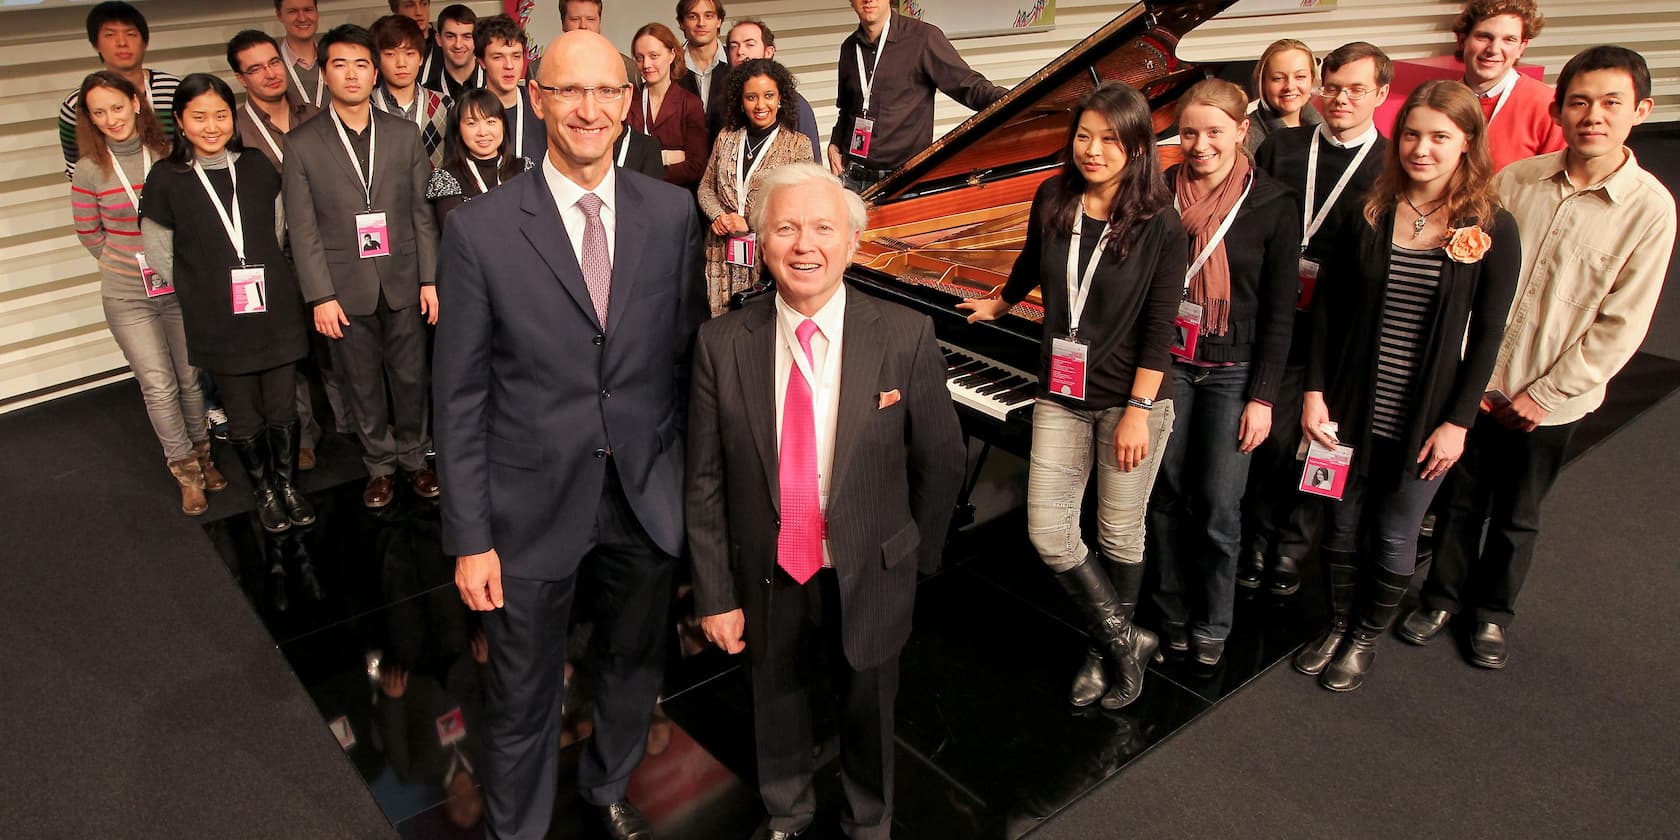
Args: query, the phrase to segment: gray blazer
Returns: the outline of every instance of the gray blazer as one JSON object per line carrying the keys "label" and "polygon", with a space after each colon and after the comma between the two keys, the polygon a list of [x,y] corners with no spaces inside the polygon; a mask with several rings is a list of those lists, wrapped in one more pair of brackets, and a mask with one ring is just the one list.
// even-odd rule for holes
{"label": "gray blazer", "polygon": [[283,168],[283,195],[294,263],[305,303],[313,306],[335,297],[348,315],[363,316],[375,313],[382,292],[389,308],[402,309],[418,304],[419,286],[434,284],[438,234],[432,209],[425,197],[432,166],[415,125],[401,118],[371,108],[375,136],[372,210],[386,213],[391,253],[386,257],[360,259],[354,218],[366,209],[361,183],[337,133],[332,116],[322,111],[287,134],[286,164]]}

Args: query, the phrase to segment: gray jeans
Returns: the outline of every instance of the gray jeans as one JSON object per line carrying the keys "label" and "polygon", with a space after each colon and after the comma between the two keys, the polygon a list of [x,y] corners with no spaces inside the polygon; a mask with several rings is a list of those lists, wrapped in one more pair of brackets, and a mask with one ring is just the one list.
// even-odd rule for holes
{"label": "gray jeans", "polygon": [[189,363],[181,309],[174,294],[156,298],[136,300],[103,299],[103,308],[108,326],[125,357],[139,385],[148,416],[167,460],[174,461],[190,457],[194,443],[209,438],[204,424],[205,406],[196,371]]}
{"label": "gray jeans", "polygon": [[1105,556],[1115,563],[1143,562],[1146,507],[1173,424],[1174,412],[1171,400],[1157,401],[1148,418],[1149,444],[1147,457],[1137,468],[1125,473],[1118,468],[1113,439],[1125,406],[1098,410],[1071,409],[1052,400],[1040,399],[1035,404],[1028,484],[1028,537],[1046,565],[1059,574],[1081,563],[1089,552],[1079,526],[1081,506],[1094,458],[1098,482],[1097,536]]}

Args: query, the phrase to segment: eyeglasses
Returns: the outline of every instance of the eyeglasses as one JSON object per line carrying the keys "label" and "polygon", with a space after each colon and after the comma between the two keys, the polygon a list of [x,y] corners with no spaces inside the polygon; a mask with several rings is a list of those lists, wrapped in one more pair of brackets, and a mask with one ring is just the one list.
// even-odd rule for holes
{"label": "eyeglasses", "polygon": [[629,83],[618,86],[582,86],[570,85],[558,87],[537,83],[538,88],[546,94],[554,96],[566,103],[578,103],[587,95],[592,95],[598,103],[610,104],[619,102],[632,87]]}
{"label": "eyeglasses", "polygon": [[1358,102],[1375,92],[1376,89],[1362,86],[1348,87],[1342,87],[1330,85],[1320,85],[1315,91],[1318,95],[1327,100],[1334,100],[1345,93],[1350,102]]}
{"label": "eyeglasses", "polygon": [[263,64],[254,64],[246,68],[242,71],[242,75],[249,76],[255,75],[265,70],[279,70],[283,68],[284,64],[281,58],[277,56]]}

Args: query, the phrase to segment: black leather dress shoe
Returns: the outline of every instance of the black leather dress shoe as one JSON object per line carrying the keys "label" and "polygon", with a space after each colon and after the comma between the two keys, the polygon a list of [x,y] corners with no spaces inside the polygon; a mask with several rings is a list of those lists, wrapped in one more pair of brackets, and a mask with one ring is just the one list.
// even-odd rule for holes
{"label": "black leather dress shoe", "polygon": [[1161,628],[1161,637],[1167,650],[1177,654],[1189,653],[1190,648],[1190,639],[1187,624],[1169,621],[1163,621]]}
{"label": "black leather dress shoe", "polygon": [[1225,646],[1225,640],[1212,640],[1194,636],[1193,641],[1195,659],[1201,666],[1212,667],[1218,665],[1222,658]]}
{"label": "black leather dress shoe", "polygon": [[1496,624],[1484,622],[1476,625],[1470,639],[1471,664],[1490,669],[1499,669],[1504,667],[1507,660],[1507,645],[1504,628]]}
{"label": "black leather dress shoe", "polygon": [[1452,614],[1444,610],[1426,608],[1419,606],[1410,612],[1396,631],[1400,639],[1415,645],[1425,645],[1432,641],[1450,622]]}
{"label": "black leather dress shoe", "polygon": [[1289,556],[1280,554],[1277,558],[1274,566],[1268,571],[1267,588],[1271,595],[1275,597],[1287,597],[1293,595],[1299,590],[1301,581],[1298,560]]}
{"label": "black leather dress shoe", "polygon": [[1240,561],[1235,580],[1237,585],[1246,589],[1260,589],[1265,572],[1265,553],[1258,550],[1247,553]]}
{"label": "black leather dress shoe", "polygon": [[608,836],[614,840],[652,840],[653,835],[649,823],[636,807],[627,800],[621,800],[606,806],[598,806],[597,810]]}

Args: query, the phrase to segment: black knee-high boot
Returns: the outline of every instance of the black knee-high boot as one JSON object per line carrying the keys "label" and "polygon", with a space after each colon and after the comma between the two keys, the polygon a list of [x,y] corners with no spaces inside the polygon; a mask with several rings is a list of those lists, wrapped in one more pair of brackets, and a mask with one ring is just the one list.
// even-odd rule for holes
{"label": "black knee-high boot", "polygon": [[283,426],[268,428],[270,447],[273,454],[275,490],[292,524],[300,527],[313,524],[317,518],[306,497],[295,489],[294,478],[300,442],[298,424],[294,422]]}
{"label": "black knee-high boot", "polygon": [[1100,652],[1110,672],[1113,688],[1103,699],[1104,708],[1120,708],[1136,699],[1142,690],[1144,670],[1135,657],[1132,644],[1139,634],[1147,634],[1152,641],[1154,636],[1132,626],[1129,619],[1121,613],[1119,600],[1113,585],[1101,567],[1101,562],[1088,557],[1073,568],[1055,575],[1055,579],[1083,613],[1088,621],[1093,642]]}
{"label": "black knee-high boot", "polygon": [[1299,672],[1317,676],[1334,659],[1349,631],[1358,571],[1353,553],[1320,549],[1320,560],[1324,569],[1330,612],[1330,621],[1325,633],[1299,651],[1292,662]]}
{"label": "black knee-high boot", "polygon": [[1362,685],[1373,665],[1376,645],[1392,626],[1401,600],[1408,588],[1413,575],[1412,571],[1402,574],[1373,566],[1368,581],[1370,585],[1361,602],[1360,618],[1336,658],[1321,674],[1320,684],[1329,690],[1342,692],[1355,690]]}
{"label": "black knee-high boot", "polygon": [[[1146,669],[1156,657],[1160,642],[1154,633],[1131,622],[1139,601],[1144,575],[1144,562],[1135,563],[1106,562],[1110,579],[1115,589],[1120,614],[1126,621],[1126,639],[1130,653],[1140,673]],[[1104,708],[1120,708],[1133,702],[1142,688],[1141,681],[1137,686],[1137,692],[1127,696],[1120,693],[1121,686],[1117,686],[1102,699]]]}
{"label": "black knee-high boot", "polygon": [[231,440],[236,453],[250,480],[260,523],[266,532],[273,533],[282,532],[290,528],[292,524],[275,488],[273,462],[268,440],[265,435],[259,434],[253,437]]}

